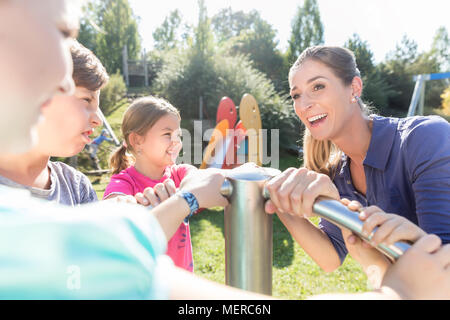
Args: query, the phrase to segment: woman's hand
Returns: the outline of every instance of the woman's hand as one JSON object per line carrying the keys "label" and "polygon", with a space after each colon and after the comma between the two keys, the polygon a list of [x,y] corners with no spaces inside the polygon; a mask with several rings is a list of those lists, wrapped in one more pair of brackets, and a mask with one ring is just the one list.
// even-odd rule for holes
{"label": "woman's hand", "polygon": [[137,193],[135,196],[137,203],[146,206],[150,206],[155,207],[176,193],[176,187],[174,181],[171,179],[166,179],[164,182],[156,184],[154,187],[148,187],[141,193]]}
{"label": "woman's hand", "polygon": [[334,199],[339,200],[339,192],[331,180],[328,176],[305,168],[289,168],[279,175],[271,179],[266,185],[270,195],[270,200],[266,202],[265,209],[267,213],[272,213],[276,212],[285,213],[283,212],[302,217],[309,217],[313,215],[312,208],[315,200],[320,196],[326,196]]}
{"label": "woman's hand", "polygon": [[225,178],[220,169],[204,169],[200,170],[193,170],[188,173],[182,181],[180,186],[180,190],[191,192],[197,199],[200,208],[209,208],[217,206],[224,206],[228,205],[228,201],[221,195],[220,190]]}

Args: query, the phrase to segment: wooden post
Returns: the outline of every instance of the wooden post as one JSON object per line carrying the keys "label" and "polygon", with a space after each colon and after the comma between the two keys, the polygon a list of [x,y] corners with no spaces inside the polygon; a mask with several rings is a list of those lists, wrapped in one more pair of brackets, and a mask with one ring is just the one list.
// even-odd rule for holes
{"label": "wooden post", "polygon": [[128,65],[128,60],[127,45],[124,45],[123,50],[123,75],[125,79],[126,86],[129,87],[129,82]]}
{"label": "wooden post", "polygon": [[144,47],[143,57],[142,58],[142,62],[144,70],[144,83],[145,87],[148,87],[149,83],[148,75],[148,71],[146,57],[146,51]]}

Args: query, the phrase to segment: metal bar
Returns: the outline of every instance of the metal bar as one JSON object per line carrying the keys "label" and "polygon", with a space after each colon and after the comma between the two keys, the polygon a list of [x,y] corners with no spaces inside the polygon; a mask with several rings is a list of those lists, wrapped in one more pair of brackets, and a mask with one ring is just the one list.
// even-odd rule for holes
{"label": "metal bar", "polygon": [[120,143],[111,127],[107,121],[106,118],[100,108],[99,107],[98,112],[99,114],[101,119],[103,122],[103,124],[113,139],[117,147],[118,146],[120,145]]}
{"label": "metal bar", "polygon": [[[362,234],[362,229],[363,223],[359,218],[358,213],[350,210],[344,205],[338,201],[324,198],[321,198],[314,203],[313,208],[314,213],[341,227],[344,227],[350,230],[366,241],[370,241],[372,235],[376,232],[377,228],[374,229],[371,236],[367,237]],[[380,244],[375,248],[394,261],[398,259],[404,252],[410,248],[410,244],[400,241],[388,246]]]}
{"label": "metal bar", "polygon": [[[341,227],[347,228],[366,241],[370,241],[372,235],[365,237],[362,233],[363,222],[359,218],[358,213],[350,210],[339,201],[323,197],[319,197],[313,205],[313,212],[317,215]],[[409,249],[411,245],[405,242],[400,241],[388,246],[380,244],[375,248],[377,249],[389,258],[395,261],[408,249]],[[270,197],[266,188],[264,188],[263,195],[265,199],[269,199]],[[372,234],[377,230],[375,228],[372,233]]]}
{"label": "metal bar", "polygon": [[450,78],[450,72],[446,72],[444,73],[440,73],[430,74],[429,76],[429,80],[440,80]]}
{"label": "metal bar", "polygon": [[409,109],[407,114],[408,118],[410,116],[414,116],[416,112],[416,108],[419,101],[421,90],[422,86],[424,82],[424,75],[419,75],[416,82],[414,90],[413,95]]}

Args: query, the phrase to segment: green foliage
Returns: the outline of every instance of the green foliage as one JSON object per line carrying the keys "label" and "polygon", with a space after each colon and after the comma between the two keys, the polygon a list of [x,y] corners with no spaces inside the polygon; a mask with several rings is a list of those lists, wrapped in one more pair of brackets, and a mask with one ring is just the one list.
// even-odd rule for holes
{"label": "green foliage", "polygon": [[101,109],[105,116],[110,114],[114,109],[118,102],[123,99],[126,94],[127,90],[125,83],[122,76],[119,72],[114,73],[116,74],[111,75],[110,79],[107,85],[101,90],[100,97],[100,103]]}
{"label": "green foliage", "polygon": [[267,75],[269,79],[273,82],[277,90],[282,90],[286,81],[284,81],[285,75],[283,68],[284,65],[283,56],[277,49],[276,32],[271,25],[261,18],[260,13],[254,10],[247,14],[241,11],[234,12],[229,8],[221,11],[212,18],[212,25],[221,46],[222,46],[225,53],[233,55],[242,54],[247,55],[252,62],[254,67]]}
{"label": "green foliage", "polygon": [[450,87],[449,87],[445,89],[441,96],[442,100],[442,111],[446,116],[450,116]]}
{"label": "green foliage", "polygon": [[141,47],[136,18],[133,13],[127,0],[107,0],[102,4],[104,5],[99,11],[99,27],[104,31],[96,35],[96,54],[100,59],[109,73],[113,73],[119,70],[123,73],[122,64],[122,57],[123,47],[127,45],[128,55],[128,59],[137,59],[140,52]]}
{"label": "green foliage", "polygon": [[160,27],[156,28],[154,32],[152,33],[154,41],[154,45],[157,50],[167,50],[174,49],[178,44],[179,40],[177,36],[181,25],[182,20],[181,15],[178,8],[170,13],[168,17],[166,17],[164,21]]}
{"label": "green foliage", "polygon": [[[439,72],[440,66],[437,58],[433,51],[419,53],[417,49],[417,44],[413,41],[404,36],[400,44],[397,45],[395,50],[389,53],[385,61],[377,66],[378,70],[383,76],[389,86],[393,90],[393,94],[388,97],[388,104],[391,109],[395,109],[404,113],[408,110],[414,88],[413,75],[426,74]],[[427,83],[427,87],[425,100],[427,105],[437,107],[440,105],[439,95],[443,90],[443,82],[434,81]]]}
{"label": "green foliage", "polygon": [[450,38],[447,29],[442,25],[436,32],[433,41],[431,50],[431,54],[435,56],[440,66],[440,71],[445,72],[450,71]]}
{"label": "green foliage", "polygon": [[[294,113],[287,96],[280,96],[269,79],[265,75],[254,68],[250,60],[243,55],[231,56],[216,54],[207,62],[199,60],[196,56],[185,52],[178,54],[173,53],[166,58],[172,63],[165,63],[163,70],[159,73],[155,83],[154,92],[166,98],[179,108],[183,117],[190,118],[198,118],[198,106],[199,96],[203,97],[205,113],[210,119],[215,117],[218,103],[223,96],[228,96],[238,105],[244,93],[251,93],[258,102],[261,113],[264,129],[280,129],[280,136],[282,145],[293,145],[300,139],[299,132],[298,120]],[[203,65],[202,73],[199,72],[199,64]]]}
{"label": "green foliage", "polygon": [[363,41],[356,33],[343,45],[354,53],[357,65],[360,71],[363,82],[363,92],[362,99],[367,103],[383,113],[387,113],[388,100],[394,93],[394,92],[384,78],[382,73],[375,67],[373,60],[373,54],[369,47],[368,41]]}
{"label": "green foliage", "polygon": [[289,41],[289,46],[287,54],[288,64],[291,65],[295,62],[299,55],[307,48],[314,45],[319,45],[324,43],[324,37],[323,39],[324,30],[322,22],[321,23],[320,13],[317,0],[304,0],[303,6],[299,6],[296,14],[292,22],[291,37]]}

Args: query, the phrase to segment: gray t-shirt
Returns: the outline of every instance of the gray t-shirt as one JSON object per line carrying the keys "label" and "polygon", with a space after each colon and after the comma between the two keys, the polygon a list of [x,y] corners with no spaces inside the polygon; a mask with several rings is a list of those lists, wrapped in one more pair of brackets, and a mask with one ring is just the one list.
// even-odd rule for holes
{"label": "gray t-shirt", "polygon": [[13,181],[0,175],[0,184],[16,188],[28,189],[31,193],[35,197],[57,202],[64,205],[75,206],[81,204],[98,201],[96,193],[90,181],[83,173],[64,163],[60,162],[55,162],[49,161],[48,166],[50,169],[50,174],[51,184],[49,190],[26,186]]}

